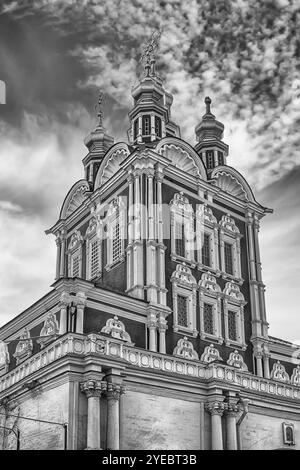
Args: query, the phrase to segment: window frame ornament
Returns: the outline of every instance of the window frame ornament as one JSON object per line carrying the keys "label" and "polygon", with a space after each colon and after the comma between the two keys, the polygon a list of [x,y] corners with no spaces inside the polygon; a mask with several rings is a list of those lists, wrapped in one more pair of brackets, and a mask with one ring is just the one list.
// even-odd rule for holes
{"label": "window frame ornament", "polygon": [[[221,220],[219,223],[220,256],[220,267],[222,278],[235,281],[242,285],[243,282],[241,271],[241,254],[240,241],[243,236],[236,225],[234,219],[229,215],[231,214],[227,214],[222,216]],[[233,273],[231,274],[226,272],[225,265],[225,243],[231,244],[232,248]]]}
{"label": "window frame ornament", "polygon": [[132,343],[131,338],[129,334],[126,330],[125,325],[119,318],[119,317],[115,315],[115,316],[107,319],[106,323],[101,329],[101,333],[103,333],[109,335],[113,338],[121,340],[133,346],[134,346],[134,343]]}
{"label": "window frame ornament", "polygon": [[[225,328],[225,342],[226,346],[234,347],[239,349],[246,350],[247,346],[245,340],[244,315],[244,307],[247,303],[245,300],[244,296],[241,292],[238,284],[231,281],[227,281],[223,293],[224,324]],[[236,318],[236,326],[237,340],[233,340],[229,338],[229,331],[228,312],[235,312]]]}
{"label": "window frame ornament", "polygon": [[[220,274],[219,267],[219,260],[218,247],[219,243],[218,238],[218,223],[216,218],[213,214],[212,209],[206,204],[198,204],[196,211],[196,239],[197,261],[197,266],[199,270],[207,270],[214,273],[218,275]],[[204,234],[208,235],[210,240],[210,266],[204,265],[202,258],[202,247],[204,238]]]}
{"label": "window frame ornament", "polygon": [[[68,254],[68,277],[73,278],[73,277],[77,277],[81,278],[83,274],[82,271],[82,252],[83,238],[79,230],[76,229],[71,236],[70,241],[68,245],[67,256]],[[73,266],[74,260],[78,255],[79,268],[79,272],[78,276],[74,276],[73,273]]]}
{"label": "window frame ornament", "polygon": [[177,357],[183,357],[184,359],[193,360],[199,360],[198,354],[194,349],[193,343],[188,340],[187,336],[183,336],[185,337],[179,339],[173,351],[173,355]]}
{"label": "window frame ornament", "polygon": [[211,345],[205,347],[203,354],[201,356],[200,360],[208,364],[212,362],[219,361],[223,361],[222,357],[221,357],[219,352],[212,343]]}
{"label": "window frame ornament", "polygon": [[[198,283],[199,295],[200,321],[200,338],[202,339],[215,341],[222,345],[224,340],[222,336],[221,302],[223,297],[223,293],[222,293],[221,288],[217,283],[216,277],[212,273],[208,272],[204,272],[201,277]],[[213,324],[214,334],[207,333],[204,329],[204,304],[208,304],[212,305],[213,311]]]}
{"label": "window frame ornament", "polygon": [[[107,272],[119,265],[125,261],[125,249],[126,227],[126,206],[123,201],[122,197],[118,196],[110,202],[108,210],[106,219],[107,233],[107,262],[105,268]],[[121,246],[120,253],[117,259],[113,259],[113,231],[116,224],[119,224],[119,237]]]}
{"label": "window frame ornament", "polygon": [[9,368],[10,360],[10,355],[8,349],[8,344],[3,341],[0,340],[0,376],[7,373]]}
{"label": "window frame ornament", "polygon": [[[180,264],[177,264],[176,269],[172,274],[171,278],[172,288],[173,310],[173,331],[196,337],[198,334],[196,323],[196,296],[197,284],[195,279],[191,272],[190,268],[184,263]],[[182,296],[187,298],[187,303],[188,327],[185,327],[178,324],[178,307],[177,303],[178,295]]]}
{"label": "window frame ornament", "polygon": [[[27,327],[25,327],[22,332],[19,338],[19,340],[17,344],[15,352],[13,355],[15,357],[16,361],[16,365],[18,365],[22,362],[29,358],[32,354],[33,350],[33,342],[30,336],[30,332]],[[24,342],[24,346],[23,348],[23,344]]]}
{"label": "window frame ornament", "polygon": [[[85,234],[86,246],[86,276],[87,280],[97,279],[101,278],[102,274],[102,225],[100,220],[96,216],[92,216],[90,220]],[[98,265],[97,274],[93,276],[91,271],[92,269],[92,245],[96,240],[98,252],[97,255],[98,261]]]}
{"label": "window frame ornament", "polygon": [[[294,423],[290,423],[284,422],[282,423],[283,437],[283,443],[286,445],[295,445],[295,432]],[[289,439],[287,433],[287,429],[290,428],[292,429],[292,439]]]}
{"label": "window frame ornament", "polygon": [[[194,252],[194,211],[192,205],[182,191],[175,194],[169,204],[170,208],[171,236],[171,259],[174,261],[185,262],[194,268],[196,264]],[[176,225],[179,224],[184,227],[184,252],[185,256],[182,256],[176,253]]]}
{"label": "window frame ornament", "polygon": [[[55,314],[53,313],[49,313],[46,318],[45,320],[42,328],[39,335],[41,337],[37,339],[37,343],[40,344],[41,349],[42,349],[52,341],[54,341],[59,335],[59,325]],[[50,324],[52,328],[50,331],[53,331],[49,334],[48,325]]]}
{"label": "window frame ornament", "polygon": [[290,378],[287,372],[286,371],[285,366],[279,361],[275,362],[274,363],[270,374],[270,378],[273,380],[274,380],[286,383],[290,383]]}
{"label": "window frame ornament", "polygon": [[248,370],[248,368],[245,362],[244,361],[243,357],[237,350],[233,350],[235,351],[231,352],[227,361],[227,364],[232,367],[239,369],[239,370],[247,372]]}

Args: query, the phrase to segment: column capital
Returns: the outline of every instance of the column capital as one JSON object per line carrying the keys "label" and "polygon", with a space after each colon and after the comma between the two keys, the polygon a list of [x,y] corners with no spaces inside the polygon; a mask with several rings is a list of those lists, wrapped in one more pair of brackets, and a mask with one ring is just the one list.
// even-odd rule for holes
{"label": "column capital", "polygon": [[222,416],[226,408],[226,404],[224,402],[218,401],[213,401],[205,404],[205,409],[212,415],[217,415]]}
{"label": "column capital", "polygon": [[108,400],[114,400],[118,401],[121,395],[125,393],[125,388],[118,384],[115,384],[108,382],[105,385],[105,394]]}
{"label": "column capital", "polygon": [[80,384],[80,388],[83,393],[85,393],[88,398],[93,397],[100,397],[104,391],[105,387],[103,382],[94,380],[88,380]]}
{"label": "column capital", "polygon": [[230,403],[230,402],[225,404],[225,415],[232,417],[236,417],[240,412],[241,411],[241,407],[239,404],[235,403]]}

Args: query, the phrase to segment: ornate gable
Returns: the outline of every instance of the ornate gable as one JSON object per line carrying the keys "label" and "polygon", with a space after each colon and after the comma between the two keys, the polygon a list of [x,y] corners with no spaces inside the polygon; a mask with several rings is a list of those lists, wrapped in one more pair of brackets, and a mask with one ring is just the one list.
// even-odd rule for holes
{"label": "ornate gable", "polygon": [[213,225],[215,226],[217,224],[217,220],[215,216],[214,216],[211,208],[206,204],[203,204],[199,205],[196,212],[196,216],[199,217],[204,224]]}
{"label": "ornate gable", "polygon": [[272,379],[284,382],[289,382],[289,376],[285,369],[284,365],[279,362],[281,361],[276,361],[278,362],[274,363],[271,373],[271,377]]}
{"label": "ornate gable", "polygon": [[124,323],[118,319],[118,316],[114,316],[114,318],[111,318],[106,321],[106,325],[101,329],[101,333],[104,333],[109,335],[113,337],[114,338],[122,340],[131,343],[131,339],[129,334],[126,332]]}
{"label": "ornate gable", "polygon": [[17,344],[15,352],[13,355],[16,359],[17,366],[20,362],[21,362],[25,360],[30,356],[32,355],[33,345],[33,343],[30,337],[30,333],[26,326],[20,336],[20,340]]}
{"label": "ornate gable", "polygon": [[243,359],[242,355],[236,350],[234,352],[230,353],[229,360],[228,358],[227,364],[243,371],[248,371],[248,368]]}
{"label": "ornate gable", "polygon": [[228,213],[227,215],[223,215],[221,220],[220,223],[220,227],[224,230],[233,234],[237,234],[240,233],[238,227],[237,227],[233,218],[232,219]]}
{"label": "ornate gable", "polygon": [[206,363],[210,363],[217,360],[222,361],[222,359],[219,352],[214,346],[215,345],[211,344],[210,345],[205,347],[204,351],[201,357],[201,361],[202,361]]}
{"label": "ornate gable", "polygon": [[193,360],[199,360],[198,355],[196,351],[194,349],[193,344],[189,341],[188,340],[186,336],[183,338],[179,339],[175,348],[174,347],[173,355]]}
{"label": "ornate gable", "polygon": [[37,341],[41,346],[41,348],[45,347],[48,343],[54,340],[58,335],[59,331],[59,327],[55,314],[51,313],[46,317],[46,318],[43,326],[40,332],[40,334],[41,338],[37,339]]}
{"label": "ornate gable", "polygon": [[244,295],[240,292],[240,288],[239,285],[233,282],[226,282],[226,284],[223,292],[229,301],[239,303],[245,303]]}
{"label": "ornate gable", "polygon": [[216,294],[221,293],[221,289],[219,285],[217,283],[215,276],[209,273],[203,273],[201,277],[201,279],[198,284],[200,289],[206,293],[209,294]]}
{"label": "ornate gable", "polygon": [[184,263],[176,265],[176,269],[171,276],[171,282],[177,283],[183,285],[185,285],[191,288],[196,286],[196,280],[192,274],[190,268],[188,268]]}

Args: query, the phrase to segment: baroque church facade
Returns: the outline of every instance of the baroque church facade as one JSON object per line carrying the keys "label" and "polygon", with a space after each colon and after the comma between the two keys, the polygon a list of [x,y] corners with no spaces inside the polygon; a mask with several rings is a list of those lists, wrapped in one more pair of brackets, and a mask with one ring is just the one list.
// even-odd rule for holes
{"label": "baroque church facade", "polygon": [[56,237],[57,252],[55,280],[49,293],[0,329],[0,445],[4,449],[22,448],[75,449],[259,449],[300,448],[300,370],[297,345],[269,336],[259,248],[259,229],[261,219],[272,211],[257,202],[249,185],[239,172],[227,164],[228,146],[222,141],[224,126],[212,115],[210,98],[205,98],[205,114],[195,129],[196,145],[181,140],[180,127],[171,118],[172,96],[164,88],[163,83],[156,71],[154,53],[148,53],[145,63],[145,74],[132,89],[133,106],[129,114],[128,142],[115,143],[104,128],[100,107],[98,125],[84,141],[89,153],[83,158],[84,178],[73,185],[63,202],[58,221],[46,232]]}

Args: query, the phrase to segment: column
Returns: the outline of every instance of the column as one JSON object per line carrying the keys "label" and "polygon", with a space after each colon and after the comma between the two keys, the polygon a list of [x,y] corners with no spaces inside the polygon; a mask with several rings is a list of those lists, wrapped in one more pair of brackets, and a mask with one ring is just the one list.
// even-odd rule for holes
{"label": "column", "polygon": [[237,437],[236,422],[236,418],[240,410],[239,406],[236,404],[232,403],[228,403],[226,408],[227,408],[225,412],[226,422],[226,449],[229,450],[237,450]]}
{"label": "column", "polygon": [[212,151],[214,152],[214,162],[216,168],[218,165],[218,151],[216,150]]}
{"label": "column", "polygon": [[256,359],[256,372],[259,377],[263,377],[262,359],[262,355],[261,354],[257,354],[255,355]]}
{"label": "column", "polygon": [[66,293],[62,293],[60,300],[59,306],[60,308],[60,319],[59,334],[62,335],[66,333],[67,331],[67,310],[69,303],[69,295]]}
{"label": "column", "polygon": [[206,409],[211,415],[211,432],[212,436],[211,441],[211,450],[223,450],[222,424],[222,417],[225,407],[225,403],[216,401],[214,402],[210,402],[206,404]]}
{"label": "column", "polygon": [[125,406],[124,402],[125,386],[121,386],[120,392],[119,409],[119,440],[120,446],[119,444],[120,449],[124,449],[124,437],[125,431],[124,427],[125,415]]}
{"label": "column", "polygon": [[155,117],[153,113],[151,113],[151,141],[152,141],[156,140],[155,125]]}
{"label": "column", "polygon": [[101,429],[100,406],[100,398],[103,391],[103,383],[99,381],[90,380],[85,382],[81,383],[81,391],[85,393],[88,399],[87,431],[87,449],[101,449]]}
{"label": "column", "polygon": [[166,331],[168,328],[166,318],[165,320],[164,316],[160,315],[158,322],[159,342],[159,352],[165,354],[166,354]]}
{"label": "column", "polygon": [[60,260],[60,277],[64,277],[65,271],[65,254],[66,236],[66,232],[67,231],[63,230],[61,232],[61,241]]}
{"label": "column", "polygon": [[56,262],[56,272],[55,279],[59,279],[60,275],[60,271],[61,253],[61,241],[60,234],[58,234],[56,238],[57,253]]}
{"label": "column", "polygon": [[120,442],[120,432],[119,423],[120,425],[119,416],[119,402],[121,390],[121,386],[111,383],[107,383],[107,389],[106,393],[107,401],[107,449],[112,450],[118,450]]}
{"label": "column", "polygon": [[86,304],[86,297],[84,293],[79,291],[76,295],[75,299],[75,303],[77,308],[76,327],[76,333],[80,333],[83,334],[84,318],[84,311]]}
{"label": "column", "polygon": [[268,379],[270,378],[270,372],[269,359],[269,355],[267,354],[266,353],[263,357],[264,374],[264,377]]}
{"label": "column", "polygon": [[146,249],[147,265],[146,263],[147,271],[146,269],[147,285],[147,301],[158,303],[156,275],[157,271],[156,262],[156,251],[157,253],[156,243],[154,239],[154,225],[153,202],[153,183],[154,173],[153,169],[148,169],[146,174],[147,174],[148,189],[147,194],[147,206],[148,212],[147,216],[148,226],[148,237]]}

